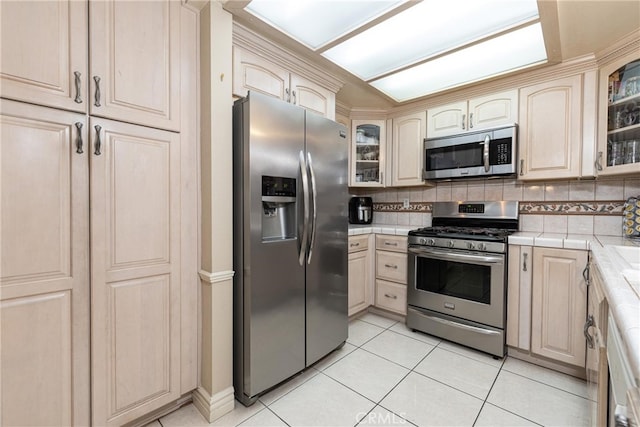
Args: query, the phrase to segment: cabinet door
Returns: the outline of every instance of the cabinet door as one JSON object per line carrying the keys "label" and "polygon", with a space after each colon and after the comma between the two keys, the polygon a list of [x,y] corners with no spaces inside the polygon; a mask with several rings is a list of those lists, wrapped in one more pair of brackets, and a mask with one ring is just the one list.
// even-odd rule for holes
{"label": "cabinet door", "polygon": [[422,173],[424,157],[423,151],[426,128],[426,114],[422,112],[393,119],[392,162],[393,160],[392,177],[392,186],[400,186],[423,185]]}
{"label": "cabinet door", "polygon": [[533,252],[534,257],[532,295],[532,325],[531,348],[532,353],[584,368],[586,344],[583,328],[587,310],[587,297],[586,286],[582,273],[587,263],[587,251],[555,249],[536,247]]}
{"label": "cabinet door", "polygon": [[335,120],[335,94],[332,92],[314,83],[303,77],[291,73],[290,81],[291,99],[292,104],[298,105],[308,110],[330,119]]}
{"label": "cabinet door", "polygon": [[89,425],[89,271],[88,148],[78,144],[86,141],[85,116],[12,101],[0,100],[0,184],[0,234],[1,256],[0,301],[0,353],[1,425]]}
{"label": "cabinet door", "polygon": [[93,425],[121,425],[177,399],[180,394],[180,284],[179,280],[180,254],[179,208],[180,192],[179,134],[101,119],[91,119],[91,247],[92,331]]}
{"label": "cabinet door", "polygon": [[348,258],[348,315],[350,316],[366,308],[370,299],[368,295],[368,284],[370,280],[369,273],[369,263],[370,265],[369,251],[365,250],[349,253]]}
{"label": "cabinet door", "polygon": [[520,90],[520,117],[519,142],[520,164],[519,179],[555,179],[579,177],[581,169],[580,158],[581,153],[582,77],[579,75],[526,87]]}
{"label": "cabinet door", "polygon": [[0,1],[0,38],[3,42],[0,52],[0,95],[4,97],[74,111],[85,112],[87,103],[87,1]]}
{"label": "cabinet door", "polygon": [[[611,175],[640,173],[640,117],[634,109],[640,101],[640,88],[637,82],[638,78],[635,73],[640,64],[640,56],[636,50],[600,68],[599,91],[598,152],[596,158],[597,175]],[[631,80],[635,82],[633,86],[626,83]]]}
{"label": "cabinet door", "polygon": [[465,101],[432,108],[427,110],[427,138],[431,138],[456,134],[460,133],[467,130],[466,120],[467,122],[467,102]]}
{"label": "cabinet door", "polygon": [[468,126],[469,130],[478,130],[500,126],[517,122],[517,111],[518,107],[517,96],[517,90],[504,92],[490,95],[469,100],[469,111]]}
{"label": "cabinet door", "polygon": [[180,2],[167,0],[157,1],[129,1],[103,0],[90,3],[90,74],[91,100],[90,113],[95,116],[104,117],[154,127],[180,131]]}
{"label": "cabinet door", "polygon": [[233,51],[233,94],[242,97],[246,96],[249,91],[256,91],[285,101],[290,102],[290,75],[288,71],[261,57],[234,46]]}
{"label": "cabinet door", "polygon": [[384,182],[386,139],[386,135],[385,120],[352,120],[351,157],[350,161],[351,167],[350,186],[359,187],[380,187],[384,186]]}
{"label": "cabinet door", "polygon": [[507,327],[506,334],[507,345],[524,350],[529,350],[530,346],[531,326],[531,292],[532,270],[532,246],[524,246],[510,245],[509,252],[507,306]]}

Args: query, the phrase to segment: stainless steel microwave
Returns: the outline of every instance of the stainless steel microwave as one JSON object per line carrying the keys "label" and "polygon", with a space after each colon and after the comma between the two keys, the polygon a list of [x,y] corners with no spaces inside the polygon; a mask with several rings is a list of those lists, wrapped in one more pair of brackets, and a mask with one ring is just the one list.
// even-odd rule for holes
{"label": "stainless steel microwave", "polygon": [[424,144],[424,165],[423,176],[424,180],[501,176],[515,175],[516,171],[517,147],[517,125],[513,124],[508,126],[469,133],[444,137],[425,139]]}

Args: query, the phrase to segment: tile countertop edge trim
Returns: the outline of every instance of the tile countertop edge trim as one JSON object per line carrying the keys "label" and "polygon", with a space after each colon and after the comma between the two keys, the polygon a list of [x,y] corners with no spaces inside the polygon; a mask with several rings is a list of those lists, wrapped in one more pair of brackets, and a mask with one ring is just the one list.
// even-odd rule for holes
{"label": "tile countertop edge trim", "polygon": [[348,236],[367,234],[382,234],[403,236],[407,236],[409,231],[419,228],[419,226],[408,226],[388,225],[382,224],[360,225],[356,225],[350,224],[348,230]]}

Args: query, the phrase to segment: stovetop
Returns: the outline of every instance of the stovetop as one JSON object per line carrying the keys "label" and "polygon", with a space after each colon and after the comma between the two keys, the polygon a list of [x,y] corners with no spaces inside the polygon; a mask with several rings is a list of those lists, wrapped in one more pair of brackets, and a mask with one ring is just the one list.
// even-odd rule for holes
{"label": "stovetop", "polygon": [[428,237],[434,237],[458,239],[505,242],[513,230],[494,228],[474,227],[452,226],[432,226],[409,231],[409,236]]}

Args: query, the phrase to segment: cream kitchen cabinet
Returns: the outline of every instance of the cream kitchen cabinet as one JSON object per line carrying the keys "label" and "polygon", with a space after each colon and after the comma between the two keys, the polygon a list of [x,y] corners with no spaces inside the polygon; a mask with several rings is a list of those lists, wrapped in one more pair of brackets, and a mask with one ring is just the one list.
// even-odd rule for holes
{"label": "cream kitchen cabinet", "polygon": [[90,425],[89,299],[90,295],[89,268],[89,149],[87,141],[87,121],[85,115],[51,109],[14,101],[0,100],[1,163],[0,169],[2,220],[0,224],[1,263],[0,292],[0,350],[2,402],[0,425]]}
{"label": "cream kitchen cabinet", "polygon": [[11,1],[0,2],[0,37],[3,41],[0,56],[0,93],[2,97],[29,102],[72,111],[86,112],[89,100],[87,95],[88,81],[88,69],[87,2],[71,0],[51,2]]}
{"label": "cream kitchen cabinet", "polygon": [[376,273],[375,287],[376,291],[375,302],[375,306],[404,315],[406,314],[407,270],[407,237],[402,236],[382,235],[376,235],[376,261],[375,265]]}
{"label": "cream kitchen cabinet", "polygon": [[531,306],[531,353],[579,367],[585,368],[586,343],[583,328],[587,310],[587,287],[583,273],[587,266],[588,256],[587,251],[535,247],[533,251],[533,268]]}
{"label": "cream kitchen cabinet", "polygon": [[180,129],[180,3],[172,1],[143,2],[109,1],[22,2],[1,2],[2,39],[7,42],[2,44],[1,97],[80,112],[89,112],[93,115],[176,131]]}
{"label": "cream kitchen cabinet", "polygon": [[600,70],[599,102],[598,151],[596,159],[597,175],[640,174],[640,59],[638,53],[634,52],[608,64]]}
{"label": "cream kitchen cabinet", "polygon": [[277,64],[238,46],[233,46],[233,91],[234,95],[242,97],[247,95],[248,91],[255,91],[272,96],[314,112],[330,119],[335,119],[335,93],[321,86],[302,76],[292,72]]}
{"label": "cream kitchen cabinet", "polygon": [[180,358],[180,205],[172,201],[180,199],[180,134],[97,118],[90,119],[91,186],[91,325],[93,421],[95,425],[122,425],[177,399],[180,395]]}
{"label": "cream kitchen cabinet", "polygon": [[507,304],[507,314],[506,345],[526,351],[530,351],[531,329],[531,292],[533,265],[532,246],[509,245]]}
{"label": "cream kitchen cabinet", "polygon": [[[1,69],[0,112],[2,123],[1,214],[2,254],[1,301],[2,425],[123,425],[173,401],[196,387],[197,315],[193,310],[180,310],[184,301],[196,301],[198,280],[195,262],[197,236],[190,224],[181,224],[181,215],[197,218],[194,185],[196,125],[190,117],[180,122],[179,114],[194,110],[197,52],[184,47],[194,44],[197,13],[178,2],[2,2],[1,6],[3,44]],[[100,77],[100,99],[93,77],[91,96],[85,92],[87,75]],[[57,64],[45,51],[50,48],[62,55]],[[84,54],[84,65],[74,65],[78,53]],[[75,70],[79,67],[81,80],[76,91]],[[91,57],[91,73],[87,68],[87,51]],[[181,100],[181,88],[192,95]],[[103,65],[106,73],[93,73]],[[105,58],[94,58],[103,49]],[[178,72],[189,74],[183,81]],[[185,263],[190,271],[180,270]],[[40,34],[31,40],[31,32]]]}
{"label": "cream kitchen cabinet", "polygon": [[386,139],[386,120],[352,120],[351,131],[351,147],[350,154],[351,174],[349,178],[349,185],[355,187],[382,187],[385,185]]}
{"label": "cream kitchen cabinet", "polygon": [[426,134],[426,114],[423,112],[393,118],[392,157],[392,169],[391,186],[408,186],[423,185],[424,183],[422,176],[424,157],[423,147]]}
{"label": "cream kitchen cabinet", "polygon": [[369,244],[370,234],[349,237],[348,258],[348,315],[351,316],[365,309],[372,304],[371,273],[371,252],[369,248]]}
{"label": "cream kitchen cabinet", "polygon": [[181,77],[180,72],[180,1],[126,2],[114,0],[91,0],[89,9],[90,105],[90,115],[109,118],[154,127],[176,131],[180,130]]}
{"label": "cream kitchen cabinet", "polygon": [[[507,345],[516,350],[516,354],[526,355],[530,361],[542,360],[545,365],[553,368],[555,361],[581,368],[585,367],[586,340],[583,332],[587,311],[587,286],[584,278],[588,255],[587,251],[525,246],[509,245],[509,252],[507,307]],[[579,372],[572,368],[571,372]]]}
{"label": "cream kitchen cabinet", "polygon": [[518,94],[516,90],[512,90],[445,105],[427,109],[427,138],[440,137],[496,127],[517,122],[518,100]]}
{"label": "cream kitchen cabinet", "polygon": [[596,265],[592,264],[590,270],[590,285],[588,289],[588,314],[583,330],[587,340],[586,373],[590,403],[590,425],[594,427],[605,426],[607,422],[608,390],[608,365],[607,360],[606,337],[608,317],[608,304],[604,293],[602,279]]}
{"label": "cream kitchen cabinet", "polygon": [[556,80],[537,84],[520,89],[519,152],[519,179],[526,180],[576,178],[581,175],[582,131],[582,75],[577,75]]}

